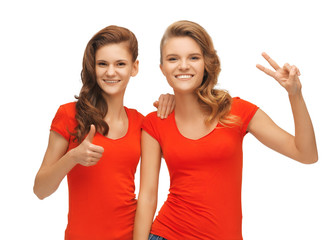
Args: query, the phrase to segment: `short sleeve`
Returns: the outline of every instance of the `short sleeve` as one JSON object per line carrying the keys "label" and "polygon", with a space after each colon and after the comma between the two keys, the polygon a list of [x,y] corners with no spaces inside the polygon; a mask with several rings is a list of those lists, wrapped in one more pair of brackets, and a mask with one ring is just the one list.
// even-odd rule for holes
{"label": "short sleeve", "polygon": [[127,112],[127,113],[131,113],[129,115],[132,121],[133,121],[137,124],[138,124],[140,128],[141,128],[143,120],[144,120],[144,116],[139,112],[135,109],[130,109],[126,107],[125,108]]}
{"label": "short sleeve", "polygon": [[71,136],[68,130],[69,130],[69,125],[70,123],[68,115],[64,105],[61,105],[58,109],[52,121],[50,130],[58,133],[64,137],[67,141],[69,141]]}
{"label": "short sleeve", "polygon": [[160,134],[159,134],[157,125],[158,119],[156,112],[153,112],[149,114],[144,118],[142,125],[142,129],[145,131],[160,143]]}
{"label": "short sleeve", "polygon": [[240,97],[234,97],[233,100],[231,113],[241,118],[241,131],[244,136],[247,132],[247,128],[251,120],[259,108],[256,105],[244,100],[239,98]]}

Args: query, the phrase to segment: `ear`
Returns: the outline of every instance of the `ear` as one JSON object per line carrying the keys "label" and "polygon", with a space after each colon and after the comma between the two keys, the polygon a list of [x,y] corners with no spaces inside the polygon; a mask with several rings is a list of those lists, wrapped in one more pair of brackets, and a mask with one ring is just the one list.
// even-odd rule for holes
{"label": "ear", "polygon": [[165,74],[163,69],[163,65],[161,63],[159,66],[164,76],[165,76]]}
{"label": "ear", "polygon": [[140,61],[136,60],[133,65],[132,72],[131,71],[131,76],[134,77],[138,74],[139,68],[139,62]]}

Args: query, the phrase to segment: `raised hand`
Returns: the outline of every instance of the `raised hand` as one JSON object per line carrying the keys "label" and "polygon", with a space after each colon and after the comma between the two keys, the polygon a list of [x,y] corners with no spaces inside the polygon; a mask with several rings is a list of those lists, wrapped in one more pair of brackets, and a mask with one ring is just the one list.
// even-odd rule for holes
{"label": "raised hand", "polygon": [[256,65],[257,68],[265,73],[270,76],[277,80],[280,85],[285,88],[289,95],[294,95],[302,92],[301,91],[302,86],[299,77],[301,75],[299,70],[296,66],[286,63],[282,68],[271,58],[265,53],[263,51],[262,55],[268,62],[273,68],[275,71],[269,69],[259,64]]}
{"label": "raised hand", "polygon": [[96,145],[93,144],[92,141],[95,135],[96,131],[95,125],[91,125],[89,133],[79,146],[73,149],[74,153],[74,158],[77,163],[82,165],[85,166],[92,166],[97,164],[97,163],[100,159],[101,158],[104,151],[103,147]]}
{"label": "raised hand", "polygon": [[174,110],[175,106],[175,100],[174,95],[170,94],[166,93],[168,94],[161,94],[158,101],[156,101],[152,104],[158,109],[157,111],[157,115],[162,119],[167,118],[170,113]]}

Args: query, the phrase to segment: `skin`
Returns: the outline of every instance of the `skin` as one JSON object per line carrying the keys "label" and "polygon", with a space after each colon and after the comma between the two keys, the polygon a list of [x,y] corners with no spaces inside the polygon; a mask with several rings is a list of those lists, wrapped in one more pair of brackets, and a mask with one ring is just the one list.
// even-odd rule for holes
{"label": "skin", "polygon": [[[106,137],[113,139],[117,139],[123,137],[126,133],[128,129],[128,119],[123,104],[123,99],[129,79],[138,73],[138,61],[133,62],[131,54],[128,50],[126,43],[119,43],[117,44],[109,44],[102,47],[96,51],[96,79],[109,108],[107,114],[104,119],[111,129]],[[89,133],[79,146],[67,152],[69,142],[61,135],[54,131],[50,131],[48,146],[41,166],[36,176],[33,190],[39,199],[43,199],[55,192],[63,179],[70,171],[74,167],[78,164],[88,167],[96,165],[102,156],[104,149],[100,146],[92,144],[92,140],[96,132],[95,126],[91,125]],[[165,117],[173,110],[174,102],[174,95],[166,94],[160,97],[158,102],[153,103],[157,107],[162,105],[162,109],[158,109],[161,115]]]}
{"label": "skin", "polygon": [[313,126],[301,91],[302,87],[299,77],[300,73],[299,69],[293,65],[292,66],[287,63],[281,68],[276,62],[265,53],[261,53],[275,71],[268,69],[261,65],[257,64],[257,68],[273,78],[287,91],[291,106],[295,125],[295,136],[292,135],[280,128],[272,121],[266,113],[259,109],[249,124],[248,131],[254,135],[257,139],[270,148],[286,156],[305,164],[315,163],[318,159],[318,153]]}
{"label": "skin", "polygon": [[175,101],[174,97],[175,96],[168,93],[166,94],[161,94],[158,100],[153,103],[153,106],[157,108],[157,116],[163,119],[167,118],[168,114],[172,112],[174,110],[175,106]]}
{"label": "skin", "polygon": [[[269,117],[266,113],[259,109],[253,117],[248,126],[247,130],[266,146],[286,156],[305,164],[315,163],[318,159],[318,156],[314,132],[310,117],[303,98],[301,90],[301,84],[299,78],[300,73],[296,66],[285,64],[282,68],[264,52],[262,55],[272,67],[274,71],[267,68],[261,65],[257,65],[258,69],[275,79],[288,92],[290,103],[292,108],[295,126],[295,135],[293,136],[276,125]],[[204,59],[193,62],[191,58],[194,54],[202,54],[198,44],[192,39],[188,37],[174,37],[168,40],[162,49],[163,63],[160,67],[167,80],[174,90],[175,96],[175,118],[177,126],[182,135],[191,139],[198,139],[206,135],[216,127],[218,121],[216,120],[207,126],[204,121],[206,117],[198,102],[198,98],[195,92],[195,87],[202,82],[201,67],[204,63]],[[161,148],[159,144],[156,140],[143,130],[142,133],[142,140],[141,181],[135,220],[134,233],[134,240],[147,240],[155,212],[157,204],[158,184],[161,156]],[[179,73],[193,75],[185,80],[176,77]],[[166,58],[168,56],[175,56],[175,59]]]}
{"label": "skin", "polygon": [[203,54],[200,48],[194,40],[189,37],[183,37],[179,38],[172,38],[166,41],[165,46],[165,50],[166,48],[163,64],[159,67],[166,78],[169,84],[174,90],[177,95],[192,95],[194,89],[198,88],[201,84],[204,74],[204,63]]}

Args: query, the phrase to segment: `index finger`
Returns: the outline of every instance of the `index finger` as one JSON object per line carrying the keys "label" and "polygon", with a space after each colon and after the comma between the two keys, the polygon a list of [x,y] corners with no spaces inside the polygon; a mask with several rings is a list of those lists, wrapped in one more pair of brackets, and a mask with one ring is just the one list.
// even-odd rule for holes
{"label": "index finger", "polygon": [[94,144],[90,146],[90,150],[93,152],[102,154],[104,152],[104,148],[102,146],[96,145],[95,146]]}
{"label": "index finger", "polygon": [[275,78],[275,72],[274,72],[271,70],[267,68],[266,68],[263,66],[259,64],[257,64],[256,67],[260,70],[264,72],[266,74],[274,78]]}
{"label": "index finger", "polygon": [[170,101],[169,94],[162,94],[159,99],[160,103],[158,108],[158,112],[160,116],[160,118],[164,118],[168,108],[169,102]]}
{"label": "index finger", "polygon": [[276,70],[280,69],[280,67],[269,55],[264,52],[263,51],[262,55],[269,63],[272,67]]}

